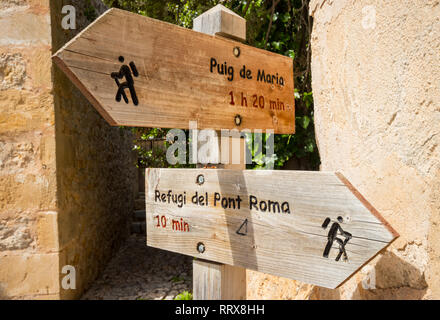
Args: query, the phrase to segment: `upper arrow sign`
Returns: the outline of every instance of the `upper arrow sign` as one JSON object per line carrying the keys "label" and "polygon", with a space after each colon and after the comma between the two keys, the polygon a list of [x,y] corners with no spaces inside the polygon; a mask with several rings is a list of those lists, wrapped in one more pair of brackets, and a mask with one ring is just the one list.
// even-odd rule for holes
{"label": "upper arrow sign", "polygon": [[[316,172],[253,170],[239,171],[228,170],[169,169],[148,169],[146,193],[147,211],[147,245],[180,253],[293,279],[330,288],[337,287],[394,240],[399,235],[341,174],[329,172]],[[204,184],[196,182],[202,173]]]}
{"label": "upper arrow sign", "polygon": [[293,59],[222,38],[208,35],[117,9],[110,9],[54,55],[53,59],[63,70],[107,121],[112,125],[173,128],[189,128],[189,121],[198,121],[198,128],[223,129],[272,129],[276,133],[294,133],[295,128],[293,68]]}

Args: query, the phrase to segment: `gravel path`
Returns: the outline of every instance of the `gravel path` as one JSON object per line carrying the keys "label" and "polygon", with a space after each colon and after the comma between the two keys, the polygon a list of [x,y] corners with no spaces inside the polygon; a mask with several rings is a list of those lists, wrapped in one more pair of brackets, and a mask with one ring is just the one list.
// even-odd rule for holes
{"label": "gravel path", "polygon": [[132,234],[128,239],[97,280],[93,283],[91,287],[81,298],[85,300],[171,300],[184,291],[192,292],[192,258],[185,256],[153,248],[147,247],[145,243],[145,235]]}

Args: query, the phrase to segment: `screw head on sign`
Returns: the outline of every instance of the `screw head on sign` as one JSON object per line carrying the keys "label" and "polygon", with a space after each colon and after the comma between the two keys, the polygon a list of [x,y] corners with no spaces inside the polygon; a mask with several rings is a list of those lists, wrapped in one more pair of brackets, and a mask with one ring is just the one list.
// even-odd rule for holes
{"label": "screw head on sign", "polygon": [[241,51],[239,47],[234,47],[233,52],[233,53],[235,57],[239,57],[241,53]]}
{"label": "screw head on sign", "polygon": [[242,121],[242,119],[240,115],[236,115],[234,120],[236,125],[239,126],[241,125]]}
{"label": "screw head on sign", "polygon": [[204,184],[205,180],[204,176],[202,175],[198,175],[196,180],[197,184],[201,185]]}
{"label": "screw head on sign", "polygon": [[204,244],[201,242],[200,241],[197,245],[197,251],[200,253],[204,253],[206,249]]}

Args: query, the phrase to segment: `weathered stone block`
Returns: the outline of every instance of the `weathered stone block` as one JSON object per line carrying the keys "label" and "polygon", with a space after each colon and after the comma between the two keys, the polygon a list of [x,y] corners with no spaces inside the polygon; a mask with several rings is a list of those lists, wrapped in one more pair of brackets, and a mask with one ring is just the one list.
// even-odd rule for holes
{"label": "weathered stone block", "polygon": [[16,255],[8,254],[4,254],[0,255],[0,296],[3,298],[36,295],[58,294],[59,290],[59,262],[58,254],[20,254]]}
{"label": "weathered stone block", "polygon": [[[31,82],[25,87],[29,90],[43,90],[48,91],[52,90],[53,86],[52,81],[52,75],[51,46],[40,46],[39,48],[35,48],[23,50],[24,49],[20,50],[26,59],[27,63],[27,75]],[[53,101],[50,101],[50,102],[53,107]]]}
{"label": "weathered stone block", "polygon": [[18,10],[14,11],[9,11],[0,18],[0,46],[10,46],[15,45],[19,46],[32,45],[50,45],[51,34],[50,19],[48,15],[44,15],[36,14],[30,11],[24,10]]}
{"label": "weathered stone block", "polygon": [[13,8],[17,8],[28,5],[28,0],[2,0],[2,2],[0,4],[0,10],[3,10]]}
{"label": "weathered stone block", "polygon": [[54,115],[53,96],[48,92],[41,92],[38,94],[23,90],[6,90],[4,91],[0,91],[0,137],[11,137],[26,132],[41,131],[54,124]]}
{"label": "weathered stone block", "polygon": [[37,219],[37,238],[38,248],[40,252],[58,252],[59,248],[58,241],[58,222],[57,220],[58,216],[57,212],[39,212]]}
{"label": "weathered stone block", "polygon": [[49,1],[51,0],[3,0],[0,4],[0,10],[12,9],[13,10],[20,10],[27,9],[27,7],[34,8],[48,8],[49,6]]}
{"label": "weathered stone block", "polygon": [[31,234],[30,228],[30,224],[27,218],[17,218],[19,219],[5,220],[0,220],[0,251],[21,250],[25,249],[30,247],[33,241]]}
{"label": "weathered stone block", "polygon": [[4,90],[13,88],[18,89],[22,88],[24,84],[26,77],[26,65],[25,61],[20,53],[15,53],[11,54],[5,53],[0,54],[0,90]]}

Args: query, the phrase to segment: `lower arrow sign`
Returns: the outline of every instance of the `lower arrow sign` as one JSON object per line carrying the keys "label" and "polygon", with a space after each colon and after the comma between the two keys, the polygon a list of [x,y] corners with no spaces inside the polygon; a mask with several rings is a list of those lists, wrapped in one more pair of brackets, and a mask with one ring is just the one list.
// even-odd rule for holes
{"label": "lower arrow sign", "polygon": [[[147,245],[226,264],[239,266],[269,274],[285,277],[329,288],[336,288],[399,236],[394,230],[362,195],[341,174],[330,172],[319,172],[248,170],[240,171],[231,170],[168,169],[148,169],[146,197],[147,207]],[[197,243],[204,243],[204,252],[197,251]],[[204,184],[197,183],[197,178],[203,172]],[[253,231],[248,233],[248,227]]]}

